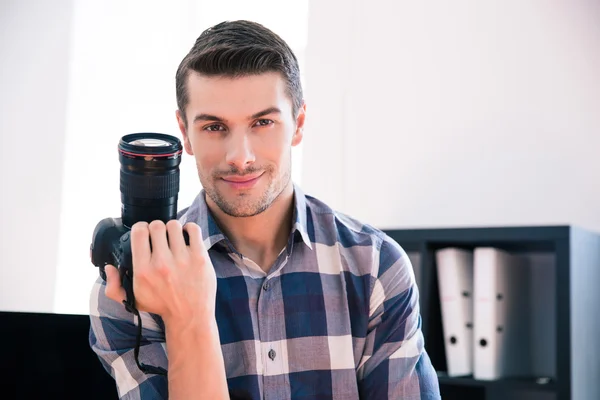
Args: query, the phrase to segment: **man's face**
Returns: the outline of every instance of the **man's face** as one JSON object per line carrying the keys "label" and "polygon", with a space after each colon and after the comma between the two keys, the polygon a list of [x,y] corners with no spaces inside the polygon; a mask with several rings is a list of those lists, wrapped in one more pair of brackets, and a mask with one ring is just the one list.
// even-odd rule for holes
{"label": "man's face", "polygon": [[277,73],[268,73],[238,78],[220,77],[207,77],[191,71],[188,78],[187,87],[189,102],[186,110],[187,130],[181,114],[176,114],[184,139],[184,146],[187,153],[195,157],[199,178],[209,198],[226,214],[237,217],[246,217],[256,215],[267,209],[283,190],[291,184],[291,147],[301,143],[305,108],[301,108],[297,117],[293,117],[291,100],[287,94],[285,80]]}

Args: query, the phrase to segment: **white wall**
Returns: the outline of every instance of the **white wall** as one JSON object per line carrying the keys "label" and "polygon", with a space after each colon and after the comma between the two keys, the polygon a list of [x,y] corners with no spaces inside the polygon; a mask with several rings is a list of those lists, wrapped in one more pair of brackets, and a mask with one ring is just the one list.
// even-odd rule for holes
{"label": "white wall", "polygon": [[[61,313],[75,312],[86,313],[91,285],[99,270],[89,262],[89,248],[94,227],[103,217],[120,217],[119,167],[117,144],[122,135],[135,132],[161,132],[180,137],[175,117],[176,106],[174,84],[175,70],[195,39],[188,30],[189,4],[186,0],[169,4],[165,2],[136,0],[122,2],[114,0],[98,2],[76,2],[70,40],[71,51],[69,76],[66,138],[63,144],[65,148],[59,240],[59,256],[56,264],[57,274],[52,310]],[[183,157],[181,167],[179,207],[183,207],[190,202],[200,188],[192,157]]]}
{"label": "white wall", "polygon": [[[3,262],[0,267],[0,310],[87,314],[90,289],[99,272],[89,260],[89,247],[94,227],[102,218],[120,216],[119,167],[116,144],[122,135],[133,132],[154,131],[180,136],[176,122],[175,77],[176,68],[203,29],[227,19],[252,19],[273,29],[289,42],[303,63],[307,27],[308,1],[295,1],[296,13],[289,14],[286,3],[275,0],[230,0],[217,3],[205,0],[107,0],[100,2],[84,1],[4,0],[0,4],[0,55],[1,61],[0,123],[2,135],[2,241]],[[187,206],[201,189],[192,157],[185,154],[182,162],[179,208]],[[293,151],[294,179],[300,181],[301,148]]]}
{"label": "white wall", "polygon": [[382,228],[548,224],[573,223],[600,231],[600,3],[591,1],[513,0],[480,1],[472,0],[415,2],[386,0],[321,0],[310,3],[306,80],[310,89],[306,138],[304,144],[303,185],[306,192],[322,198],[340,210]]}
{"label": "white wall", "polygon": [[72,1],[65,0],[57,1],[4,0],[0,4],[0,169],[1,182],[0,205],[2,230],[0,244],[0,310],[23,310],[48,311],[52,309],[58,252],[58,229],[61,206],[61,191],[66,119],[69,46],[68,47],[73,8]]}
{"label": "white wall", "polygon": [[[262,7],[251,4],[207,9],[213,3],[181,0],[177,4],[136,0],[93,2],[75,1],[5,0],[0,3],[0,90],[2,261],[0,265],[0,310],[87,313],[88,290],[98,271],[89,262],[89,242],[94,224],[104,216],[119,215],[117,141],[122,134],[147,129],[177,134],[174,116],[174,72],[177,64],[203,28],[223,19],[244,17],[265,21],[295,46],[304,62],[308,115],[301,183],[307,193],[323,198],[337,208],[380,227],[492,225],[550,223],[575,223],[600,230],[600,157],[600,56],[600,9],[590,1],[491,1],[420,2],[319,0],[284,11],[278,2]],[[183,159],[181,205],[187,204],[198,188],[191,158]],[[307,12],[309,20],[306,54],[304,50]],[[102,156],[81,152],[86,149],[100,150]]]}

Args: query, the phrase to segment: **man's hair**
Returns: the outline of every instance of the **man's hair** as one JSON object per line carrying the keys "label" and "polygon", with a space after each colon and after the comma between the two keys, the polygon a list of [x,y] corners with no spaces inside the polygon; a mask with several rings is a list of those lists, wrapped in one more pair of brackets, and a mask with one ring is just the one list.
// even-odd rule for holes
{"label": "man's hair", "polygon": [[249,21],[225,21],[205,30],[197,39],[192,48],[179,65],[176,75],[176,90],[177,106],[187,124],[185,113],[185,109],[189,101],[187,82],[190,70],[206,76],[224,76],[233,78],[270,72],[279,72],[286,81],[287,93],[292,101],[292,112],[295,117],[303,102],[303,97],[298,62],[294,54],[286,42],[273,32],[260,24]]}

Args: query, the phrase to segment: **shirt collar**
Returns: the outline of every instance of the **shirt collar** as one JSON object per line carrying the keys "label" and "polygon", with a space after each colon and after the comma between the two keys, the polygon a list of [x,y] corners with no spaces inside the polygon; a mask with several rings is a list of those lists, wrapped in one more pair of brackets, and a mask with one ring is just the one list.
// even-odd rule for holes
{"label": "shirt collar", "polygon": [[190,206],[182,211],[182,216],[179,218],[182,225],[188,222],[195,222],[200,227],[202,234],[204,245],[207,250],[211,249],[215,244],[225,240],[225,235],[222,233],[208,209],[205,198],[205,190],[203,189],[196,197]]}
{"label": "shirt collar", "polygon": [[[179,219],[182,225],[188,222],[194,222],[198,224],[201,229],[205,248],[208,250],[216,244],[220,242],[229,242],[216,223],[206,203],[206,193],[203,188],[190,206],[182,211]],[[307,204],[305,195],[298,185],[293,184],[294,190],[294,205],[292,234],[297,231],[301,235],[302,239],[306,246],[312,250],[312,246],[308,232],[308,227]]]}
{"label": "shirt collar", "polygon": [[294,224],[292,228],[292,232],[297,231],[299,232],[306,246],[312,250],[312,246],[310,238],[308,232],[308,215],[307,204],[305,195],[298,185],[294,184]]}

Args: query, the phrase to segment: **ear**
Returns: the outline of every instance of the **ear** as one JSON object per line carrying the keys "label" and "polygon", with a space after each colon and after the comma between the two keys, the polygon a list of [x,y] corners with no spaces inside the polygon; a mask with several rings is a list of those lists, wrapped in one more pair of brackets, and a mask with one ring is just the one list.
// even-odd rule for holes
{"label": "ear", "polygon": [[187,131],[186,125],[185,116],[182,115],[178,109],[176,113],[177,122],[183,138],[183,143],[185,150],[189,155],[193,155],[193,149],[191,145]]}
{"label": "ear", "polygon": [[299,108],[297,117],[296,118],[296,130],[292,139],[292,146],[296,146],[300,144],[302,140],[304,128],[306,112],[306,103],[303,103],[301,107]]}

